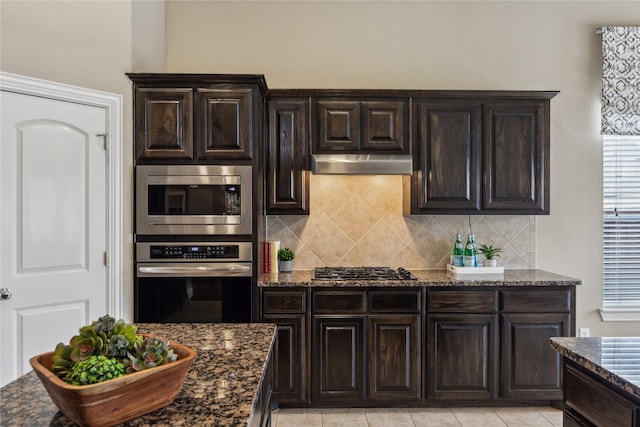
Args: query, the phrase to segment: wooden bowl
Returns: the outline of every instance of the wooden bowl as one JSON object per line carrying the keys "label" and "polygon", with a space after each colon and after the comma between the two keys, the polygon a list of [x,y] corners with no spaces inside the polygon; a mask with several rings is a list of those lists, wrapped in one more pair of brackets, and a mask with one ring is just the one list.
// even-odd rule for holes
{"label": "wooden bowl", "polygon": [[74,422],[82,426],[111,426],[142,415],[170,404],[179,392],[189,369],[196,354],[194,350],[174,342],[169,342],[178,357],[176,361],[160,366],[129,374],[110,380],[95,384],[80,386],[71,385],[56,376],[50,369],[54,352],[45,353],[31,358],[30,363],[53,401],[60,411]]}

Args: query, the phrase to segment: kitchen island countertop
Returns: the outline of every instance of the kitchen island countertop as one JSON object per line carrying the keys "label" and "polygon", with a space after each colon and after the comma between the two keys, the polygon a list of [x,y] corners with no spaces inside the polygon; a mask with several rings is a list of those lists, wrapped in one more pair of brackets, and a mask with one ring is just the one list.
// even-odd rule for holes
{"label": "kitchen island countertop", "polygon": [[[265,370],[275,338],[276,325],[252,323],[248,324],[137,324],[139,333],[150,333],[169,340],[173,340],[196,350],[197,354],[181,390],[175,400],[170,405],[129,421],[123,426],[166,426],[187,425],[210,426],[234,426],[247,425],[254,413],[259,416],[256,399],[257,392],[261,388]],[[37,376],[31,371],[0,389],[0,426],[30,426],[34,425],[71,426],[76,425],[60,412],[51,400]]]}
{"label": "kitchen island countertop", "polygon": [[491,274],[467,275],[460,277],[456,277],[444,270],[425,270],[409,269],[416,280],[349,280],[345,281],[335,280],[313,280],[314,270],[295,270],[289,273],[262,274],[258,280],[258,285],[262,287],[337,287],[341,286],[360,287],[392,286],[396,287],[425,286],[429,287],[440,286],[565,286],[581,285],[581,280],[541,270],[529,269],[521,269],[505,270],[503,274]]}
{"label": "kitchen island countertop", "polygon": [[550,345],[562,356],[574,362],[599,377],[604,381],[640,399],[640,337],[553,337]]}

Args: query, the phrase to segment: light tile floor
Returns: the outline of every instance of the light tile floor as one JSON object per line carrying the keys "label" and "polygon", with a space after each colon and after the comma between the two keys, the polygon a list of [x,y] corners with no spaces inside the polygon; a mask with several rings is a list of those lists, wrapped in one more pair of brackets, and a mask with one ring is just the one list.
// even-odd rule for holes
{"label": "light tile floor", "polygon": [[562,427],[562,411],[551,407],[527,407],[507,408],[494,408],[351,408],[341,409],[278,409],[272,413],[272,422],[274,427],[453,427]]}

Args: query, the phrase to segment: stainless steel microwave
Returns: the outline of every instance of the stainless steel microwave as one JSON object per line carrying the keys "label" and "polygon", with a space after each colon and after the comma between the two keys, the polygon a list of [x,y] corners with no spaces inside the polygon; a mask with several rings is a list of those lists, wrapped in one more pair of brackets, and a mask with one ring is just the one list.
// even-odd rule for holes
{"label": "stainless steel microwave", "polygon": [[252,234],[252,166],[238,165],[141,165],[136,167],[136,233],[140,235],[192,235],[196,234],[247,235]]}

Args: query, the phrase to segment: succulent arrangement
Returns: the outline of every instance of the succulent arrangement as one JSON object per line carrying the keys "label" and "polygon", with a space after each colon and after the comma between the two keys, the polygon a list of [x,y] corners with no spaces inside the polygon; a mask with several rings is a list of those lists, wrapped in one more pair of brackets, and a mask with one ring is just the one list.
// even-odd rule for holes
{"label": "succulent arrangement", "polygon": [[295,253],[290,249],[286,247],[279,249],[278,253],[277,254],[278,260],[283,261],[289,261],[294,259],[295,257]]}
{"label": "succulent arrangement", "polygon": [[137,327],[133,325],[128,325],[121,319],[116,321],[113,317],[106,315],[88,325],[81,328],[78,335],[73,336],[70,340],[68,345],[60,342],[56,347],[52,362],[52,372],[65,381],[73,385],[87,385],[101,382],[128,374],[168,363],[176,360],[177,356],[166,342],[156,337],[145,337],[137,334]]}

